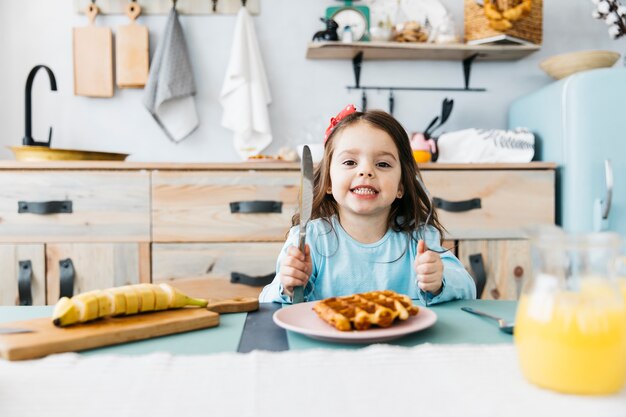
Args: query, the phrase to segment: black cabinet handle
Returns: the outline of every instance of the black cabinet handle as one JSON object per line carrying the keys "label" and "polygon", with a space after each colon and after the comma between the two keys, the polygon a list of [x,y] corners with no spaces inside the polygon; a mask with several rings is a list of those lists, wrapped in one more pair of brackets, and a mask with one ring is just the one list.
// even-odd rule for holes
{"label": "black cabinet handle", "polygon": [[270,201],[258,200],[256,201],[246,201],[230,202],[230,209],[231,213],[282,213],[282,201]]}
{"label": "black cabinet handle", "polygon": [[276,274],[273,272],[267,275],[261,276],[252,276],[237,272],[232,272],[230,282],[233,283],[241,284],[256,287],[261,287],[267,285],[272,282]]}
{"label": "black cabinet handle", "polygon": [[463,212],[481,208],[481,199],[477,198],[461,201],[454,202],[435,197],[433,200],[435,207],[442,210],[450,212]]}
{"label": "black cabinet handle", "polygon": [[32,293],[31,289],[32,285],[32,265],[30,260],[26,260],[24,261],[19,261],[18,286],[19,305],[24,306],[29,306],[33,304],[32,299]]}
{"label": "black cabinet handle", "polygon": [[483,258],[481,253],[469,255],[470,266],[472,270],[474,279],[476,286],[476,290],[477,298],[480,299],[484,290],[486,283],[487,278],[486,275]]}
{"label": "black cabinet handle", "polygon": [[72,201],[67,200],[65,201],[54,201],[36,202],[18,201],[18,213],[44,214],[72,213]]}
{"label": "black cabinet handle", "polygon": [[73,295],[74,282],[75,272],[72,260],[70,258],[59,261],[60,279],[60,297],[66,297],[71,298]]}

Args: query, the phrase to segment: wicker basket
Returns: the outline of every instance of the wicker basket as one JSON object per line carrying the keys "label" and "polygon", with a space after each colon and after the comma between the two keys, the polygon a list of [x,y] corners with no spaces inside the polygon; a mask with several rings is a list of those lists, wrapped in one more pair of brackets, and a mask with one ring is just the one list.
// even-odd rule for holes
{"label": "wicker basket", "polygon": [[[475,0],[464,0],[465,41],[475,43],[476,41],[494,39],[494,40],[502,35],[507,35],[512,38],[518,39],[524,42],[540,45],[542,42],[542,16],[543,0],[533,0],[531,12],[522,19],[512,22],[513,27],[505,32],[498,31],[490,27],[488,19],[485,17],[482,5],[477,4]],[[510,4],[515,5],[519,3],[519,0],[497,0],[498,6],[502,8]]]}

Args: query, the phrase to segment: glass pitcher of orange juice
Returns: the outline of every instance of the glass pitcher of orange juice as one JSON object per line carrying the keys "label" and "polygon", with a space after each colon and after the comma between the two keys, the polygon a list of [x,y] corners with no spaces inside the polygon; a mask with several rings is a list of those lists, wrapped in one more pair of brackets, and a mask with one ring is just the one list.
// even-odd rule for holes
{"label": "glass pitcher of orange juice", "polygon": [[620,249],[620,236],[613,233],[597,233],[581,235],[569,235],[556,228],[540,231],[531,237],[533,268],[532,279],[528,281],[519,300],[514,338],[522,371],[527,380],[539,386],[564,393],[597,395],[618,392],[626,381],[626,306],[615,279],[616,260]]}

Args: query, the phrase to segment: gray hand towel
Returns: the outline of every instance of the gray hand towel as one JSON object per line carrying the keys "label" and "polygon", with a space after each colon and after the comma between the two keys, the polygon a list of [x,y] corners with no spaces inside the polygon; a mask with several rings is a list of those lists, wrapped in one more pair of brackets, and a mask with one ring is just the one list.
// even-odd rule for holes
{"label": "gray hand towel", "polygon": [[192,70],[182,28],[178,19],[178,13],[173,7],[169,15],[161,41],[157,47],[152,62],[148,81],[144,90],[144,104],[169,138],[176,142],[182,140],[194,131],[199,123],[194,98],[196,91]]}

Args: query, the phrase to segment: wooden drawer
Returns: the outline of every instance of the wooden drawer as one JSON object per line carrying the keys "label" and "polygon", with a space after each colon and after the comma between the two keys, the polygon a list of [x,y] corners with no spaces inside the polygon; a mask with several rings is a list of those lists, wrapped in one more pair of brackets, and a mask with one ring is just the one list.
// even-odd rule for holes
{"label": "wooden drawer", "polygon": [[194,296],[210,299],[221,299],[242,296],[258,296],[266,282],[258,282],[256,286],[239,283],[231,283],[231,274],[236,273],[254,277],[266,276],[268,280],[272,279],[275,273],[277,258],[284,242],[274,243],[214,243],[166,244],[153,244],[152,251],[153,283],[168,282]]}
{"label": "wooden drawer", "polygon": [[[217,242],[256,241],[284,241],[291,222],[291,218],[297,209],[300,177],[298,172],[262,171],[220,171],[216,172],[154,172],[152,180],[152,202],[153,242]],[[280,206],[280,212],[246,212],[245,204],[258,201],[273,202],[268,204],[270,210]]]}
{"label": "wooden drawer", "polygon": [[422,175],[432,197],[455,203],[478,199],[481,207],[457,212],[442,208],[438,208],[439,219],[448,232],[446,236],[452,239],[500,239],[521,238],[525,236],[524,227],[535,224],[555,224],[555,200],[554,195],[555,183],[554,170],[424,170]]}
{"label": "wooden drawer", "polygon": [[[150,197],[149,172],[45,171],[1,171],[0,176],[0,242],[57,242],[150,241],[150,216],[149,211]],[[36,214],[31,211],[41,207],[41,203],[48,203],[54,201],[64,201],[71,202],[71,211],[51,214]],[[20,212],[18,205],[23,209],[27,207],[28,212]]]}

